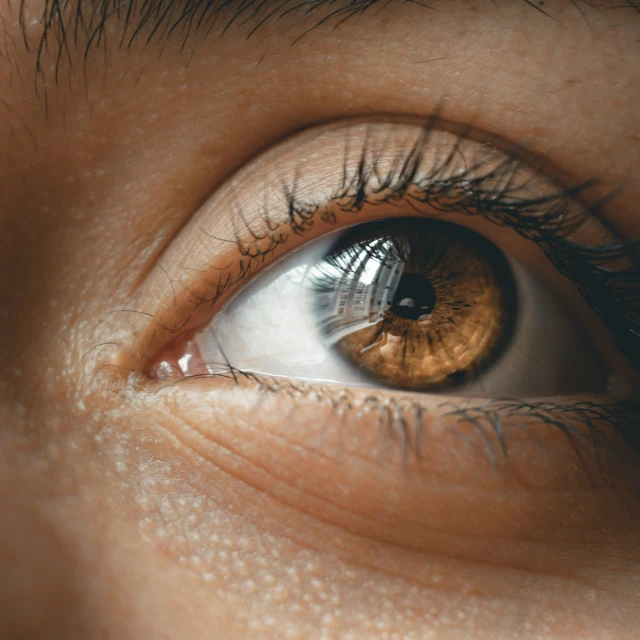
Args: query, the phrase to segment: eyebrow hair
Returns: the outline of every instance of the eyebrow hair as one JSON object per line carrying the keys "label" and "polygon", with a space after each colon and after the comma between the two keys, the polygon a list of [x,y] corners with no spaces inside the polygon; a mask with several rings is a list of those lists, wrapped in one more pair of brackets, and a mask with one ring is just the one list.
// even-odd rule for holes
{"label": "eyebrow hair", "polygon": [[[162,49],[171,37],[179,38],[181,50],[199,34],[209,34],[217,28],[217,35],[223,35],[233,27],[247,27],[246,40],[269,22],[297,14],[305,25],[292,44],[321,25],[332,24],[337,27],[379,5],[384,8],[396,0],[45,0],[39,20],[40,31],[34,38],[28,36],[34,22],[27,26],[25,15],[25,0],[21,0],[19,19],[25,47],[36,52],[36,74],[43,77],[43,59],[45,55],[53,55],[56,79],[61,62],[65,59],[73,65],[74,52],[86,60],[92,49],[103,48],[107,53],[107,27],[116,22],[120,26],[119,49],[128,49],[139,42]],[[630,9],[640,13],[640,0],[619,0],[608,9]],[[552,20],[557,20],[544,9],[544,3],[531,0],[517,0]],[[404,3],[419,5],[432,12],[438,13],[426,0],[397,0]],[[584,11],[579,5],[580,0],[566,0],[585,17]]]}
{"label": "eyebrow hair", "polygon": [[[136,42],[163,44],[172,35],[182,36],[182,47],[197,33],[211,33],[217,25],[219,35],[224,35],[233,26],[249,26],[247,39],[268,22],[297,13],[310,20],[317,16],[315,23],[307,32],[334,19],[340,24],[378,4],[390,4],[394,0],[45,0],[40,21],[42,29],[37,45],[39,57],[50,50],[50,40],[54,39],[59,55],[68,52],[70,44],[78,45],[81,38],[85,38],[85,58],[90,48],[104,45],[107,26],[115,20],[122,26],[119,48],[129,48]],[[25,0],[22,0],[20,19],[25,45],[29,48],[24,10]],[[325,16],[318,17],[324,8],[331,8]],[[401,0],[420,4],[418,0]]]}

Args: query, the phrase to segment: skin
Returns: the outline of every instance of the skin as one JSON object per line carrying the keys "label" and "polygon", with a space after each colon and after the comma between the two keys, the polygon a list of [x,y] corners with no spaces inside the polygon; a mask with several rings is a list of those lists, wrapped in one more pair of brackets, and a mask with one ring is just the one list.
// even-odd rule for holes
{"label": "skin", "polygon": [[[565,442],[541,432],[556,457],[534,452],[515,436],[511,466],[497,468],[450,432],[451,421],[433,419],[429,433],[432,444],[421,463],[404,464],[399,447],[384,450],[371,416],[350,417],[348,436],[318,408],[323,394],[261,396],[246,385],[200,380],[158,392],[142,375],[150,317],[118,311],[170,308],[173,293],[159,264],[168,256],[181,257],[176,237],[196,215],[223,216],[206,202],[237,170],[274,143],[300,129],[351,116],[428,116],[439,106],[445,119],[527,144],[551,165],[561,183],[599,177],[594,199],[624,182],[624,188],[602,216],[625,239],[637,238],[640,152],[640,14],[611,2],[597,8],[557,0],[543,4],[552,19],[524,3],[438,2],[435,12],[415,4],[392,4],[334,28],[325,24],[291,46],[302,28],[296,16],[268,23],[248,41],[241,26],[182,51],[171,40],[162,53],[137,41],[129,51],[92,49],[82,74],[81,47],[61,63],[56,82],[54,48],[41,59],[47,86],[33,81],[37,54],[24,48],[16,3],[0,0],[3,35],[0,42],[0,249],[0,568],[0,636],[10,638],[551,638],[636,638],[640,632],[640,499],[637,492],[637,453],[604,454],[603,471],[593,487]],[[25,4],[28,42],[38,40],[39,0]],[[109,25],[110,43],[119,41],[116,21]],[[354,405],[366,395],[355,389]]]}

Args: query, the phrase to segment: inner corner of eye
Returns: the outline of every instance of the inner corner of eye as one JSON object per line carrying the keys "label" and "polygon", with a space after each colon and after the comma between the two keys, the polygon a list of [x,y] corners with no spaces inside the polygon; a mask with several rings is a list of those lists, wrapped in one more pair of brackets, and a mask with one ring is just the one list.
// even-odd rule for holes
{"label": "inner corner of eye", "polygon": [[482,235],[463,226],[438,220],[410,217],[359,223],[332,237],[331,241],[314,241],[287,256],[239,290],[203,329],[174,340],[148,367],[151,378],[174,378],[225,373],[232,369],[258,375],[366,386],[380,386],[422,392],[454,393],[482,397],[537,397],[606,391],[608,373],[567,304],[538,278]]}
{"label": "inner corner of eye", "polygon": [[198,345],[198,331],[191,330],[183,335],[176,337],[154,355],[146,366],[146,372],[150,378],[155,380],[176,379],[200,375],[207,375],[210,369],[206,366]]}

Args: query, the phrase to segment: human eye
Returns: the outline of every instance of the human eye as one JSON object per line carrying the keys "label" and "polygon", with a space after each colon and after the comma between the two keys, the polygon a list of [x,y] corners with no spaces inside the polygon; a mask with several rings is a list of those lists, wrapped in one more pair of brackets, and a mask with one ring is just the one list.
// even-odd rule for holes
{"label": "human eye", "polygon": [[619,640],[638,637],[638,579],[640,575],[638,202],[640,198],[638,127],[638,6],[635,0],[593,2],[314,0],[306,3],[133,0],[120,4],[29,0],[0,8],[0,345],[0,469],[2,473],[0,555],[12,565],[0,585],[0,636],[251,638],[298,640]]}
{"label": "human eye", "polygon": [[[564,446],[568,435],[578,460],[595,455],[610,436],[635,438],[633,405],[637,299],[633,247],[617,239],[595,207],[583,202],[590,184],[560,187],[519,148],[483,138],[478,132],[458,131],[435,117],[423,123],[381,122],[341,123],[301,134],[273,149],[244,170],[199,213],[178,241],[182,254],[162,263],[163,276],[174,259],[182,266],[173,272],[170,304],[152,327],[147,372],[159,381],[194,377],[214,385],[226,380],[263,394],[271,390],[289,397],[301,382],[310,394],[307,409],[326,425],[320,396],[342,398],[339,402],[386,415],[389,400],[403,406],[387,428],[402,432],[401,443],[413,442],[436,421],[455,429],[476,425],[495,459],[495,447],[506,452],[513,434],[527,433],[535,447],[535,429],[554,431]],[[186,289],[172,301],[176,286]]]}

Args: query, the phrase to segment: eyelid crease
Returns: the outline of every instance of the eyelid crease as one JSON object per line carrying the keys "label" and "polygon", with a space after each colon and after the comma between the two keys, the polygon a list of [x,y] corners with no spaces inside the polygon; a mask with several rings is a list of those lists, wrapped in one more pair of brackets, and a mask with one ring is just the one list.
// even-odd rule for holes
{"label": "eyelid crease", "polygon": [[[604,320],[624,353],[637,368],[640,364],[640,303],[637,296],[639,276],[634,261],[638,243],[627,244],[617,241],[594,245],[587,231],[587,245],[575,240],[592,221],[601,224],[602,199],[588,207],[578,200],[593,184],[593,180],[584,181],[578,186],[561,189],[546,176],[535,173],[523,159],[528,155],[524,144],[511,149],[511,154],[501,153],[504,145],[476,141],[483,136],[467,127],[452,135],[450,123],[443,123],[436,114],[412,129],[420,132],[390,160],[385,155],[385,147],[393,136],[388,130],[377,149],[375,144],[380,127],[404,126],[394,122],[338,122],[323,131],[344,131],[344,158],[339,183],[319,199],[309,198],[299,192],[301,175],[282,180],[280,196],[287,215],[280,221],[269,213],[268,195],[266,191],[260,230],[246,219],[241,202],[236,202],[231,237],[221,238],[200,226],[197,232],[218,242],[235,244],[235,268],[224,270],[209,268],[202,272],[218,271],[205,290],[191,293],[183,317],[166,322],[159,319],[157,326],[165,336],[165,345],[180,330],[190,324],[197,311],[203,307],[210,309],[231,292],[235,286],[266,266],[285,243],[295,236],[300,240],[314,225],[336,225],[338,216],[360,213],[365,207],[385,204],[411,207],[416,215],[424,215],[423,205],[443,214],[451,212],[483,217],[500,226],[510,226],[525,238],[538,244],[558,271],[576,284],[587,301]],[[429,146],[439,134],[455,140],[446,154],[427,170],[424,161],[438,155]],[[146,355],[158,344],[159,334],[155,333],[145,348]],[[467,146],[478,144],[477,158],[464,156]],[[545,187],[542,194],[535,194],[539,182]],[[297,140],[295,136],[284,143],[293,146]],[[267,153],[267,158],[279,150],[279,146]],[[364,132],[358,142],[358,127]],[[313,129],[300,135],[313,135]],[[457,163],[462,162],[464,170],[460,171]]]}

